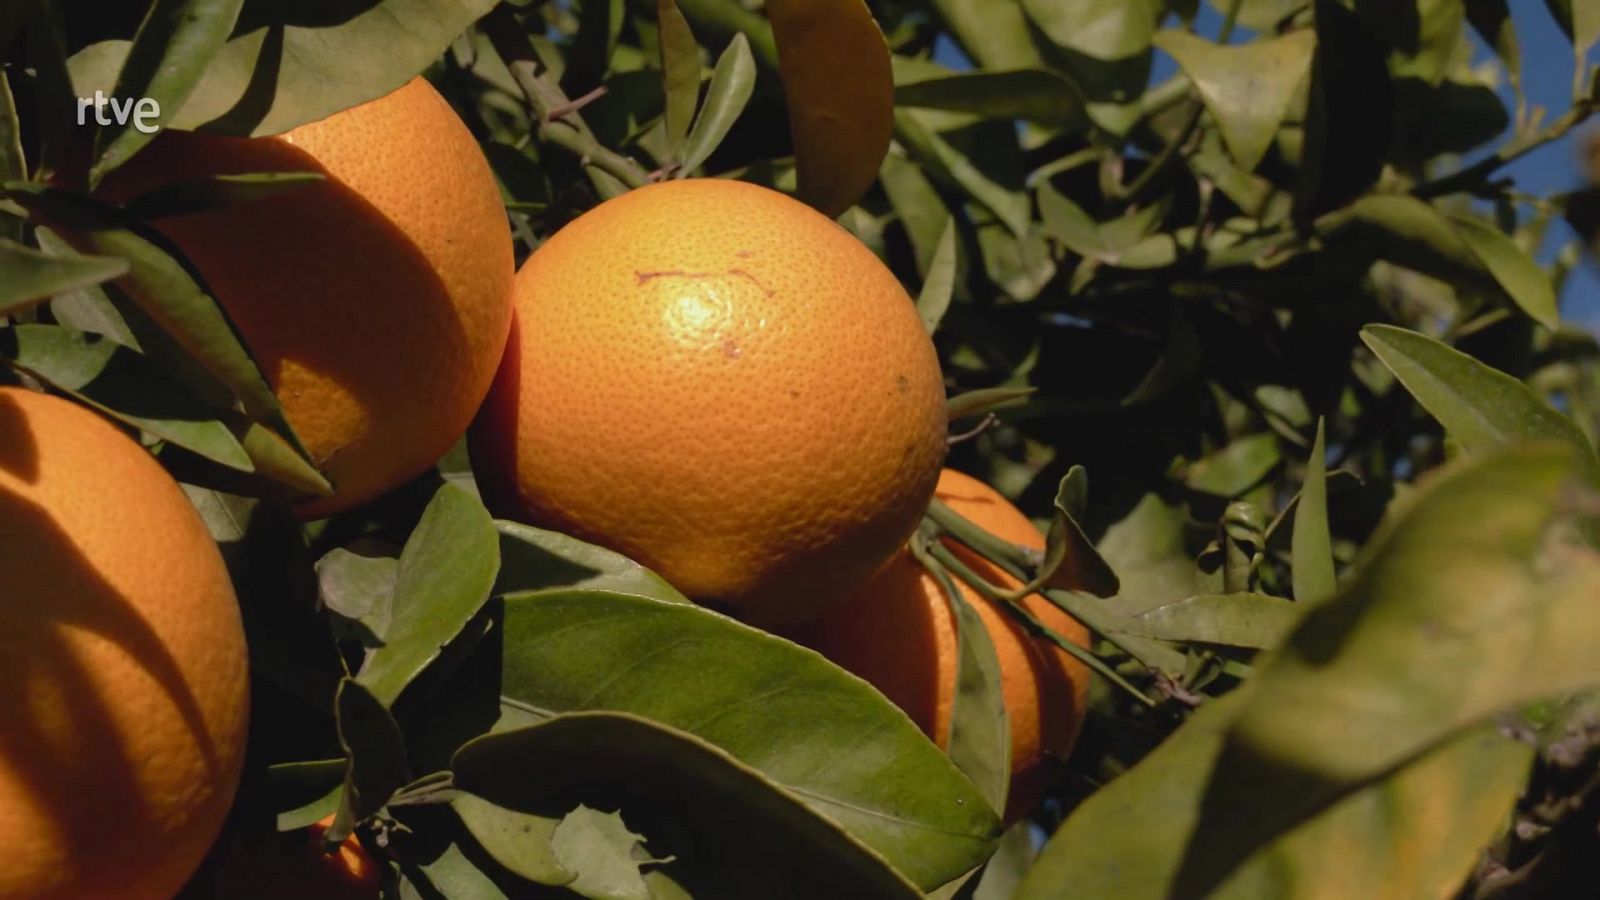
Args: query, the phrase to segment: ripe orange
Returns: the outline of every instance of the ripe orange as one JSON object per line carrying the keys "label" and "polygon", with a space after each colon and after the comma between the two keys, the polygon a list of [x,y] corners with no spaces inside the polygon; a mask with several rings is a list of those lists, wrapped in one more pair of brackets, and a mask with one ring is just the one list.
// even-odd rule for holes
{"label": "ripe orange", "polygon": [[195,264],[243,334],[304,444],[336,485],[336,495],[303,505],[305,517],[329,514],[373,498],[427,469],[462,435],[488,387],[509,331],[513,261],[509,231],[496,182],[474,138],[435,89],[419,78],[386,96],[274,137],[246,139],[167,131],[109,179],[100,194],[118,202],[154,189],[223,174],[300,171],[320,172],[326,181],[224,209],[167,217],[156,224]]}
{"label": "ripe orange", "polygon": [[750,621],[766,624],[804,620],[864,582],[911,533],[932,492],[945,446],[944,394],[937,359],[908,295],[876,257],[840,226],[785,195],[744,182],[700,179],[654,184],[603,203],[547,240],[516,275],[517,318],[508,352],[472,436],[473,465],[486,496],[502,514],[567,531],[623,553],[656,570],[692,598],[728,605]]}
{"label": "ripe orange", "polygon": [[322,839],[333,819],[331,815],[305,829],[281,833],[236,832],[228,835],[214,857],[210,877],[197,879],[209,891],[203,894],[223,900],[377,900],[382,882],[382,869],[353,834],[332,853],[325,852]]}
{"label": "ripe orange", "polygon": [[14,388],[0,389],[0,604],[0,899],[169,898],[192,872],[221,827],[240,775],[248,715],[246,651],[237,603],[218,549],[181,489],[140,446],[91,412],[60,399]]}
{"label": "ripe orange", "polygon": [[[955,626],[942,588],[906,550],[849,601],[834,610],[802,638],[836,663],[872,683],[942,747],[947,745],[955,687],[957,654]],[[1086,710],[1089,671],[1085,665],[1046,639],[1031,637],[1015,617],[955,578],[961,592],[983,622],[998,654],[1012,745],[1012,781],[1005,819],[1015,821],[1038,801],[1046,782],[1045,757],[1065,758],[1075,741]],[[940,476],[936,496],[958,513],[999,537],[1022,546],[1043,549],[1043,537],[1025,516],[988,485],[948,468]],[[1083,625],[1039,594],[1028,596],[1022,605],[1050,629],[1087,648],[1089,635]],[[1009,574],[948,537],[944,540],[952,552],[984,579],[1005,589],[1020,586]]]}

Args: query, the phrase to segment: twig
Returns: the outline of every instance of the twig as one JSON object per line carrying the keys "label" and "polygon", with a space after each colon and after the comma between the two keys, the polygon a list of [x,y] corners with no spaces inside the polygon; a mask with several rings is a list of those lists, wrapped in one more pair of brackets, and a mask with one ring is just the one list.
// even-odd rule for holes
{"label": "twig", "polygon": [[1500,168],[1549,143],[1558,140],[1587,119],[1600,107],[1594,100],[1586,100],[1576,105],[1541,131],[1513,138],[1493,154],[1450,175],[1418,185],[1412,192],[1417,198],[1428,199],[1463,191],[1476,193],[1481,184]]}
{"label": "twig", "polygon": [[647,172],[637,162],[602,145],[577,113],[577,109],[594,98],[589,95],[572,102],[545,74],[546,70],[525,33],[508,7],[501,5],[479,22],[496,50],[505,62],[534,114],[541,139],[560,146],[578,156],[585,165],[591,165],[630,188],[642,187],[649,182]]}
{"label": "twig", "polygon": [[608,89],[605,85],[601,85],[579,97],[570,100],[549,110],[548,117],[551,121],[556,121],[576,112],[608,93]]}

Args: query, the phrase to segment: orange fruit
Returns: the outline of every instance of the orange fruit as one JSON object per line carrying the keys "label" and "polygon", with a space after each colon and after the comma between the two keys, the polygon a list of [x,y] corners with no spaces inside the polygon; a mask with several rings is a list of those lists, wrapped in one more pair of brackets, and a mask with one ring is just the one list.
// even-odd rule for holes
{"label": "orange fruit", "polygon": [[215,857],[210,879],[196,879],[210,891],[194,893],[224,900],[377,900],[382,882],[382,870],[355,835],[348,836],[331,854],[324,848],[323,837],[335,817],[331,815],[308,827],[292,832],[241,832],[230,834]]}
{"label": "orange fruit", "polygon": [[541,246],[516,275],[516,321],[503,365],[471,437],[474,468],[487,498],[504,515],[565,531],[623,553],[654,569],[692,598],[730,607],[749,621],[770,625],[814,617],[830,598],[842,598],[872,574],[912,532],[931,494],[945,449],[944,393],[937,358],[911,300],[886,267],[845,229],[795,200],[760,186],[728,180],[697,179],[657,183],[607,201],[566,226]]}
{"label": "orange fruit", "polygon": [[184,883],[218,833],[239,781],[248,717],[246,650],[237,602],[217,546],[181,489],[141,446],[89,411],[61,399],[14,388],[0,389],[0,615],[0,899],[169,898]]}
{"label": "orange fruit", "polygon": [[473,137],[444,99],[421,77],[386,96],[274,137],[250,139],[167,131],[108,179],[100,194],[120,202],[155,189],[224,174],[307,171],[322,174],[326,181],[221,209],[166,217],[155,223],[190,258],[240,330],[302,441],[336,486],[335,496],[303,504],[300,514],[315,518],[363,503],[428,469],[462,435],[488,387],[508,334],[513,260],[509,231],[495,178]]}
{"label": "orange fruit", "polygon": [[[802,639],[837,664],[873,684],[943,748],[947,746],[955,688],[957,652],[955,624],[942,588],[906,550],[855,595],[814,626]],[[1072,748],[1085,715],[1090,672],[1085,665],[1047,639],[1031,637],[1016,617],[955,578],[958,588],[984,624],[997,652],[1010,731],[1012,780],[1005,818],[1013,822],[1039,801],[1047,780],[1046,757],[1064,758]],[[1005,541],[1042,550],[1044,539],[1030,521],[992,487],[948,468],[940,475],[936,496],[955,511]],[[1087,628],[1039,594],[1027,596],[1022,604],[1049,629],[1087,648]],[[1008,590],[1021,586],[1015,578],[951,538],[943,539],[954,554],[988,582]]]}

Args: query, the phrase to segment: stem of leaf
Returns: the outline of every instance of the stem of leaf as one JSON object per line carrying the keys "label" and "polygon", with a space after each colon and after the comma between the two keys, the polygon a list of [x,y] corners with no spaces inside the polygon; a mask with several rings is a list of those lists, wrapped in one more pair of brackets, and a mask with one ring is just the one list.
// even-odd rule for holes
{"label": "stem of leaf", "polygon": [[1124,678],[1092,652],[1080,646],[1047,627],[1022,605],[1006,596],[1005,592],[985,580],[964,563],[941,540],[928,543],[928,554],[948,571],[968,584],[983,597],[1008,609],[1023,622],[1031,634],[1047,639],[1076,658],[1116,686],[1124,690],[1144,705],[1154,707],[1157,703]]}

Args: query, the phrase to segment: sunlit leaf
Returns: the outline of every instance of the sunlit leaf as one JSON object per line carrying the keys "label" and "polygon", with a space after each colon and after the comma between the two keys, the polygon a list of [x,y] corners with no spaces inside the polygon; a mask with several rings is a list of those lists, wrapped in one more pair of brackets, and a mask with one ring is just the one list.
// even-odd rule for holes
{"label": "sunlit leaf", "polygon": [[664,119],[668,151],[674,158],[682,156],[699,97],[700,71],[699,48],[686,20],[674,0],[657,0],[658,33],[664,100]]}
{"label": "sunlit leaf", "polygon": [[371,651],[357,678],[381,703],[391,706],[405,688],[473,618],[488,598],[499,567],[499,539],[490,516],[476,497],[449,482],[439,488],[407,542],[399,560],[389,621],[383,645]]}
{"label": "sunlit leaf", "polygon": [[743,34],[737,34],[720,56],[713,71],[704,102],[683,150],[683,170],[690,173],[699,168],[721,143],[749,101],[755,87],[756,71],[748,41]]}
{"label": "sunlit leaf", "polygon": [[917,308],[927,332],[932,335],[937,329],[951,302],[959,262],[955,220],[949,218],[932,260],[921,291],[917,299]]}
{"label": "sunlit leaf", "polygon": [[1530,317],[1552,330],[1560,326],[1555,291],[1550,281],[1538,264],[1509,237],[1477,216],[1460,215],[1452,217],[1458,233],[1511,299]]}
{"label": "sunlit leaf", "polygon": [[[506,597],[502,627],[489,635],[501,654],[502,694],[536,717],[589,708],[630,712],[691,733],[752,766],[885,857],[917,884],[932,888],[975,866],[989,850],[998,832],[996,817],[971,784],[904,715],[866,685],[808,650],[699,607],[595,590],[540,590]],[[558,628],[562,639],[547,639]]]}

